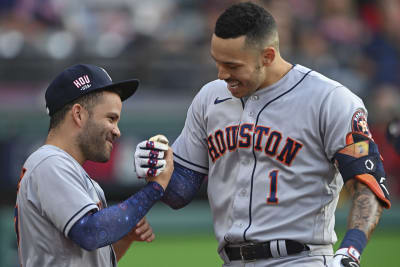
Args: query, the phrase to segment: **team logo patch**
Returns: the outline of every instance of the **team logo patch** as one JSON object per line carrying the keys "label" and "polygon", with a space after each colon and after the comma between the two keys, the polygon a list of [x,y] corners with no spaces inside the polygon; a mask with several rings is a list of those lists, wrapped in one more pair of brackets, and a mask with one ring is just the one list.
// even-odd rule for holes
{"label": "team logo patch", "polygon": [[354,114],[352,118],[352,130],[353,132],[357,132],[367,136],[370,138],[372,138],[372,136],[369,130],[369,128],[367,122],[367,117],[364,111],[362,110],[357,110]]}

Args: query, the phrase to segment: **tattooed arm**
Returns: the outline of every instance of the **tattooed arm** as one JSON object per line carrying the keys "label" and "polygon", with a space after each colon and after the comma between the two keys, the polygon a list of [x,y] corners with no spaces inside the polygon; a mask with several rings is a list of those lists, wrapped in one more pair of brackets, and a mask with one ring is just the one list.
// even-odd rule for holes
{"label": "tattooed arm", "polygon": [[378,223],[383,210],[383,206],[376,196],[367,186],[355,179],[350,179],[344,184],[352,197],[352,204],[348,220],[348,229],[339,249],[336,252],[331,262],[327,266],[331,267],[348,266],[359,266],[361,255],[371,235]]}
{"label": "tattooed arm", "polygon": [[378,223],[382,213],[383,207],[380,202],[372,191],[367,186],[360,182],[355,179],[350,179],[346,184],[346,188],[350,194],[352,198],[352,204],[349,217],[348,218],[348,229],[358,229],[365,233],[368,241]]}

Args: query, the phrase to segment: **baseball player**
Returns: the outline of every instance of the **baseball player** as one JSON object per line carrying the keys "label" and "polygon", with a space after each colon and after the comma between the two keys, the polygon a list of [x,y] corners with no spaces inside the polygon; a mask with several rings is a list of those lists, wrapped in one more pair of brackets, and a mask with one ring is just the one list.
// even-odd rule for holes
{"label": "baseball player", "polygon": [[30,155],[23,166],[17,193],[15,213],[15,227],[17,235],[19,257],[21,266],[116,266],[116,262],[120,259],[133,241],[152,241],[155,237],[144,216],[154,203],[162,197],[169,181],[172,170],[172,150],[168,150],[168,145],[149,143],[152,149],[159,148],[166,152],[166,159],[160,162],[167,166],[161,175],[149,180],[148,184],[124,202],[108,207],[102,189],[81,167],[86,160],[105,162],[109,160],[114,141],[121,135],[118,126],[123,102],[135,92],[138,86],[138,80],[130,80],[114,83],[104,69],[93,65],[79,64],[65,70],[48,86],[45,97],[47,109],[50,116],[50,127],[45,145]]}
{"label": "baseball player", "polygon": [[[362,100],[341,84],[328,78],[309,68],[287,62],[279,55],[279,40],[276,24],[272,16],[263,8],[250,2],[234,4],[224,11],[217,20],[211,43],[211,55],[216,64],[219,79],[208,83],[198,92],[188,111],[184,128],[173,145],[175,166],[171,181],[162,200],[174,208],[183,207],[193,198],[204,179],[208,175],[208,197],[213,217],[215,234],[219,243],[218,252],[224,262],[224,266],[278,266],[282,267],[297,266],[359,266],[360,256],[380,218],[382,209],[390,207],[385,175],[380,155],[368,129],[367,112]],[[337,240],[334,228],[335,220],[334,213],[343,183],[353,197],[347,232],[339,249],[334,254],[332,246]],[[148,142],[138,144],[135,159],[136,168],[142,177],[161,173],[156,167],[140,163],[147,162],[143,148]]]}

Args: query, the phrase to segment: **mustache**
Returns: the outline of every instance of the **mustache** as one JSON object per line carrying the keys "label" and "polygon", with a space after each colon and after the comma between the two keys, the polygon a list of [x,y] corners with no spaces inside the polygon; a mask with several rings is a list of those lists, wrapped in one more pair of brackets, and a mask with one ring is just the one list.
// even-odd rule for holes
{"label": "mustache", "polygon": [[112,142],[110,143],[114,143],[117,138],[118,137],[114,134],[109,134],[108,136],[107,134],[106,140]]}

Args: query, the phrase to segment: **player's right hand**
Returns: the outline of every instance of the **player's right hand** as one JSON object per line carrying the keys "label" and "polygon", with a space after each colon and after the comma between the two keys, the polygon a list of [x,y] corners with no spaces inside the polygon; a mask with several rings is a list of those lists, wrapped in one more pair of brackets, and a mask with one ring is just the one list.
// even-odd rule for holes
{"label": "player's right hand", "polygon": [[172,175],[172,173],[174,169],[173,156],[173,152],[171,148],[167,148],[169,149],[165,152],[165,160],[166,162],[164,170],[158,176],[152,177],[148,177],[147,176],[146,181],[150,182],[148,181],[156,182],[162,186],[164,190],[166,189],[168,185]]}
{"label": "player's right hand", "polygon": [[336,252],[332,260],[328,263],[327,267],[360,267],[360,260],[359,262],[360,257],[358,251],[353,248],[342,248],[337,251]]}
{"label": "player's right hand", "polygon": [[152,177],[157,176],[162,173],[166,166],[166,161],[164,158],[164,153],[169,149],[168,143],[164,143],[157,141],[146,140],[141,142],[137,145],[136,150],[134,156],[134,162],[136,173],[139,178]]}

